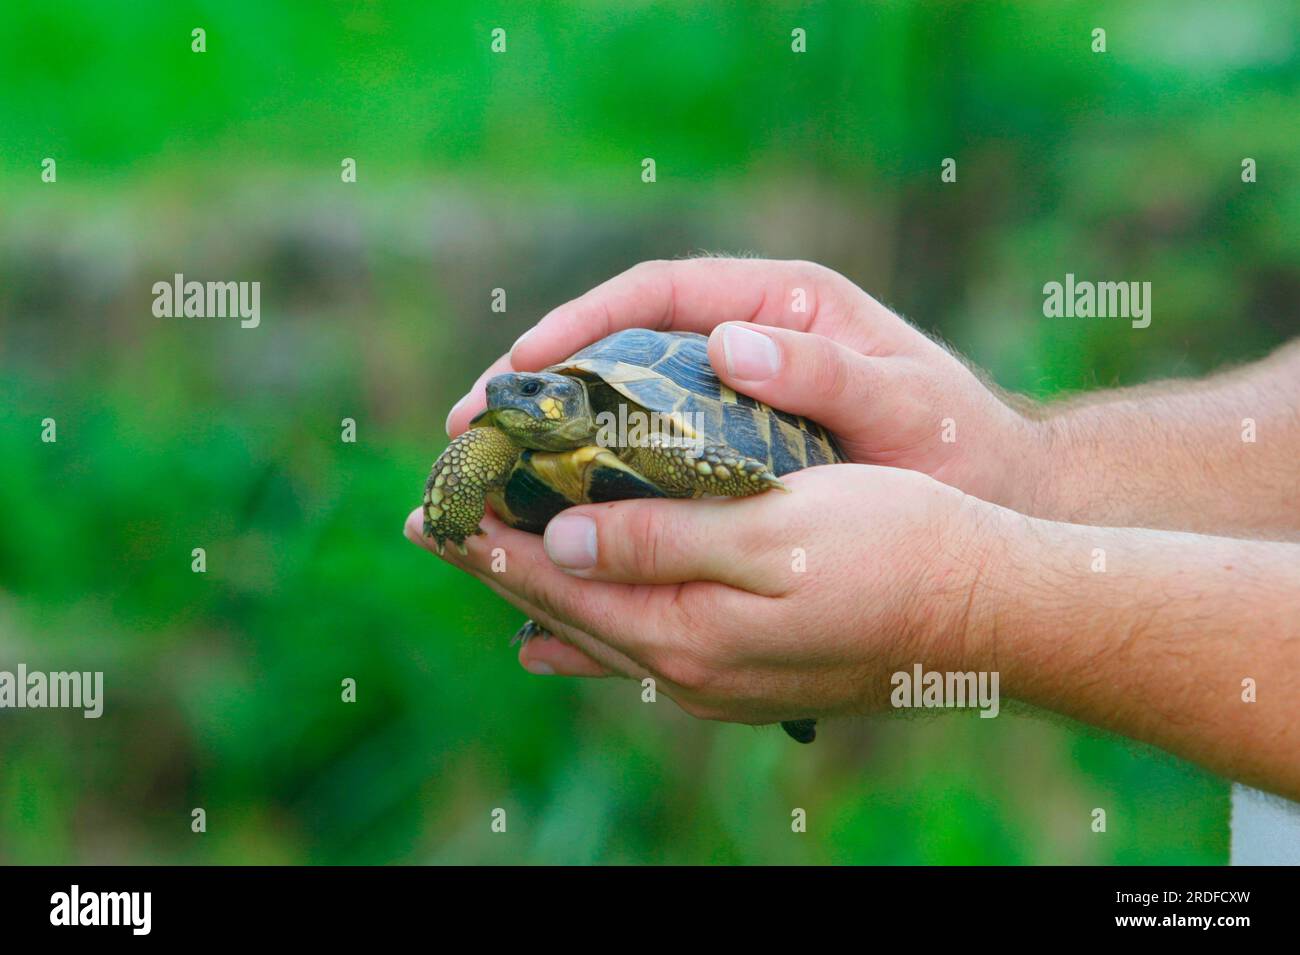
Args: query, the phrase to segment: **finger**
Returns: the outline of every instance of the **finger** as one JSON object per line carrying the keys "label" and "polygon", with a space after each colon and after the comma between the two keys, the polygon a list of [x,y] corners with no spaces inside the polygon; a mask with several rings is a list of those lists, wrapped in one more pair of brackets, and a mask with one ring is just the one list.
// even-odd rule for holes
{"label": "finger", "polygon": [[535,639],[527,641],[519,650],[519,661],[526,670],[537,675],[559,675],[581,677],[612,677],[614,673],[579,649],[556,639]]}
{"label": "finger", "polygon": [[481,374],[468,392],[454,404],[446,420],[446,430],[449,437],[453,438],[465,431],[474,417],[486,408],[486,384],[492,377],[515,370],[511,367],[510,355],[506,354],[497,359]]}
{"label": "finger", "polygon": [[[528,600],[515,591],[504,586],[500,576],[475,564],[466,562],[459,566],[479,579],[493,591],[513,604],[535,621],[543,630],[577,648],[609,673],[641,679],[648,675],[647,670],[640,664],[582,630],[558,618],[548,609]],[[407,538],[436,556],[440,556],[432,542],[422,534],[423,511],[417,507],[408,517],[404,526],[404,533]],[[505,528],[498,520],[487,518],[494,526]],[[477,546],[475,542],[482,538],[473,538],[470,548]],[[521,651],[538,641],[529,641]],[[490,561],[491,548],[487,552]]]}
{"label": "finger", "polygon": [[672,500],[628,500],[568,509],[550,521],[544,535],[545,552],[554,564],[573,575],[592,580],[639,584],[677,584],[698,581],[714,581],[751,594],[779,597],[794,588],[785,538],[759,529],[779,527],[788,532],[794,523],[795,503],[789,495],[770,492],[742,499]]}
{"label": "finger", "polygon": [[880,407],[880,396],[896,384],[902,372],[898,363],[860,353],[820,335],[743,323],[727,323],[716,329],[709,339],[709,359],[719,378],[738,391],[793,414],[808,416],[839,435],[852,435],[863,430],[865,423],[873,420],[872,409]]}
{"label": "finger", "polygon": [[900,322],[849,281],[831,270],[806,262],[745,259],[703,258],[683,261],[643,262],[549,313],[515,343],[510,354],[517,370],[536,370],[561,361],[583,347],[619,330],[635,327],[708,333],[719,323],[734,320],[771,324],[851,338],[865,344],[871,335],[859,326],[864,305],[870,302],[893,322]]}

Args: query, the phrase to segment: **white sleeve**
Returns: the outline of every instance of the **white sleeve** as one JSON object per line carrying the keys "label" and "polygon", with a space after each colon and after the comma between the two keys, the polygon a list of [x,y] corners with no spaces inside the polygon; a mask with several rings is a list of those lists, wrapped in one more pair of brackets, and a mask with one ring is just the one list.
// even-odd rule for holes
{"label": "white sleeve", "polygon": [[1232,789],[1231,845],[1231,865],[1300,865],[1300,804],[1235,783]]}

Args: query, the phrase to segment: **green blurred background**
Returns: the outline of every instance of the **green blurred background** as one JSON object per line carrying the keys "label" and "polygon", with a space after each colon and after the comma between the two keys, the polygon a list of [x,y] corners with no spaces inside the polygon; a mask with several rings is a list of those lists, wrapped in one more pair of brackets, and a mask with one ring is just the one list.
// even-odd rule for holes
{"label": "green blurred background", "polygon": [[[1039,714],[890,716],[828,724],[815,747],[798,748],[776,730],[694,722],[666,701],[647,707],[632,683],[530,678],[505,644],[521,615],[402,538],[401,525],[442,445],[444,414],[483,367],[548,309],[642,259],[711,251],[814,259],[836,269],[991,370],[1003,386],[1041,395],[1203,371],[1258,356],[1296,331],[1300,292],[1299,13],[1292,2],[932,3],[585,3],[251,2],[13,0],[0,10],[0,668],[104,670],[107,712],[94,722],[73,711],[0,711],[0,862],[1214,863],[1227,861],[1227,783],[1163,754]],[[262,325],[153,317],[151,285],[178,272],[191,279],[262,281]],[[1041,286],[1065,276],[1153,282],[1154,322],[1044,319]],[[791,808],[808,810],[808,834],[790,832]],[[942,158],[958,159],[958,183],[940,183]],[[208,573],[191,573],[191,548],[207,548]],[[1108,833],[1090,832],[1092,808],[1107,809]],[[44,417],[58,420],[57,444],[39,441]],[[1259,182],[1241,183],[1242,158],[1258,161]],[[508,833],[489,832],[495,807],[508,810]],[[357,159],[358,182],[340,182],[342,158]],[[57,159],[58,183],[40,182],[43,158]],[[207,810],[208,832],[190,832],[192,808]],[[507,30],[507,53],[490,52],[492,28]],[[1108,53],[1091,52],[1093,27],[1106,28]],[[807,53],[791,53],[792,28],[807,30]],[[189,50],[195,26],[207,29],[207,53]],[[342,418],[357,420],[356,444],[340,441]],[[642,158],[656,159],[658,182],[641,182]],[[358,681],[357,703],[340,702],[345,677]],[[489,309],[495,287],[507,289],[508,312]]]}

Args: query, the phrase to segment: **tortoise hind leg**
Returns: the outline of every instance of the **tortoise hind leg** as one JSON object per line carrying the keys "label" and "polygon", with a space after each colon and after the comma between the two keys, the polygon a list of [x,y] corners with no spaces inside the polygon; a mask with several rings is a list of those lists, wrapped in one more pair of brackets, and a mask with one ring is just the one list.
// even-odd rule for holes
{"label": "tortoise hind leg", "polygon": [[673,496],[692,497],[714,496],[743,497],[761,493],[772,488],[786,490],[785,486],[765,463],[744,455],[725,445],[715,444],[704,445],[680,442],[662,434],[653,434],[646,445],[626,448],[622,456],[644,476]]}
{"label": "tortoise hind leg", "polygon": [[814,742],[816,735],[816,720],[810,719],[783,721],[780,725],[785,732],[797,742],[806,744]]}

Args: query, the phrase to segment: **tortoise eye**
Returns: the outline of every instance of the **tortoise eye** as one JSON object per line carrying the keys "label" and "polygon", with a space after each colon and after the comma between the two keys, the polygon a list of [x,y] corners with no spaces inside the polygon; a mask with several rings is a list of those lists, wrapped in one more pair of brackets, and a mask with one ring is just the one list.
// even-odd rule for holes
{"label": "tortoise eye", "polygon": [[521,385],[520,392],[526,396],[533,396],[539,393],[542,387],[540,382],[533,380],[528,380]]}

